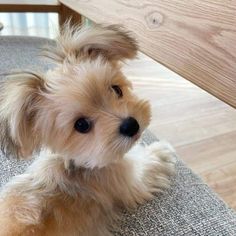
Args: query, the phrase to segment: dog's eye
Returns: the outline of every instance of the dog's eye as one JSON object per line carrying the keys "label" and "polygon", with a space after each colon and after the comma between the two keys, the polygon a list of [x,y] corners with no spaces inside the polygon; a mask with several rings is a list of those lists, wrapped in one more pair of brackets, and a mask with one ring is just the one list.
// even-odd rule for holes
{"label": "dog's eye", "polygon": [[74,127],[76,130],[77,131],[81,133],[88,133],[90,130],[92,126],[92,122],[87,118],[81,117],[83,118],[80,118],[75,122]]}
{"label": "dog's eye", "polygon": [[120,99],[123,95],[123,93],[121,89],[118,85],[113,85],[112,88],[115,92]]}

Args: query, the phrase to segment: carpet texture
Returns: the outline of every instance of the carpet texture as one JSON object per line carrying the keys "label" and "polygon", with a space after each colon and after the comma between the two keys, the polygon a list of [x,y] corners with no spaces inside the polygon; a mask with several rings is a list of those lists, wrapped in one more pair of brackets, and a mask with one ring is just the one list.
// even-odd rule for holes
{"label": "carpet texture", "polygon": [[[117,236],[132,236],[136,235],[145,236],[190,236],[194,235],[199,236],[236,236],[236,213],[231,209],[197,176],[180,160],[177,160],[176,169],[177,167],[177,174],[172,180],[172,186],[169,190],[162,194],[158,194],[155,199],[141,206],[136,210],[130,213],[124,212],[123,218],[121,219],[120,226],[113,234]],[[8,72],[13,69],[26,69],[47,70],[51,66],[48,62],[40,60],[37,56],[40,48],[44,45],[52,42],[46,39],[27,37],[6,37],[2,36],[0,39],[0,74]],[[23,172],[29,163],[25,161],[18,161],[6,159],[3,155],[0,154],[0,185],[4,185],[8,181],[10,177]],[[148,144],[156,140],[155,136],[147,131],[143,138],[143,143]],[[4,79],[1,75],[0,79]]]}

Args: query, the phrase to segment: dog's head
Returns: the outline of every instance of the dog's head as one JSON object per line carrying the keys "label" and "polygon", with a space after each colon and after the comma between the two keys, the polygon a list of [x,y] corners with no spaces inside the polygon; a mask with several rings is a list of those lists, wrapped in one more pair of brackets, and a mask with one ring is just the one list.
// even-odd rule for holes
{"label": "dog's head", "polygon": [[64,29],[56,44],[47,50],[46,55],[53,59],[56,64],[55,68],[44,75],[39,75],[32,73],[23,73],[12,76],[4,83],[0,97],[0,139],[3,151],[16,156],[25,157],[32,155],[34,151],[46,146],[56,153],[60,154],[65,158],[72,159],[76,165],[87,167],[102,167],[122,157],[132,146],[149,123],[150,117],[150,108],[148,102],[139,99],[133,93],[131,84],[121,72],[121,61],[134,58],[137,51],[135,40],[130,37],[128,33],[118,27],[105,27],[95,26],[88,28],[74,28],[67,25]]}

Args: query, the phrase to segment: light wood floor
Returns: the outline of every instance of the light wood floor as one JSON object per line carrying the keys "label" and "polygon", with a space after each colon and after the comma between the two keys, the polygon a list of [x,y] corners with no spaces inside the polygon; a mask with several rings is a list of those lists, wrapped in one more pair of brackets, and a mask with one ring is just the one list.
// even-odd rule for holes
{"label": "light wood floor", "polygon": [[180,157],[198,174],[233,208],[236,209],[236,110],[220,101],[194,85],[144,55],[140,54],[140,59],[129,63],[124,69],[125,72],[134,83],[134,87],[140,96],[147,98],[151,101],[153,114],[152,122],[150,128],[159,138],[168,140],[176,149]]}

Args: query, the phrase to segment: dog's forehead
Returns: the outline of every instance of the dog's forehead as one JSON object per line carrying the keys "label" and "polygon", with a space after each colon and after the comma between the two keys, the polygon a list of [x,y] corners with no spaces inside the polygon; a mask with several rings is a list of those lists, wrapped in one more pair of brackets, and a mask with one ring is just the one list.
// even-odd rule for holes
{"label": "dog's forehead", "polygon": [[102,61],[98,60],[88,61],[79,64],[72,68],[74,73],[72,77],[73,82],[75,82],[78,89],[78,93],[88,98],[93,98],[94,96],[98,96],[102,97],[106,95],[109,91],[109,89],[112,85],[117,84],[122,85],[126,83],[124,77],[119,68],[118,68],[107,62]]}
{"label": "dog's forehead", "polygon": [[115,78],[119,76],[120,72],[119,68],[116,67],[111,64],[107,61],[102,61],[102,60],[98,58],[97,60],[91,60],[93,61],[88,60],[78,64],[73,67],[72,68],[73,71],[76,78],[80,83],[84,84],[88,83],[89,84],[93,84],[94,86],[109,85]]}
{"label": "dog's forehead", "polygon": [[91,61],[89,60],[73,65],[64,65],[63,69],[51,74],[49,81],[49,86],[52,95],[56,95],[58,102],[64,101],[65,105],[69,103],[71,108],[71,104],[79,104],[80,107],[87,106],[85,107],[97,105],[96,106],[104,105],[104,100],[106,104],[109,103],[111,92],[111,85],[118,85],[123,87],[129,84],[120,70],[120,68],[106,61],[100,59]]}

